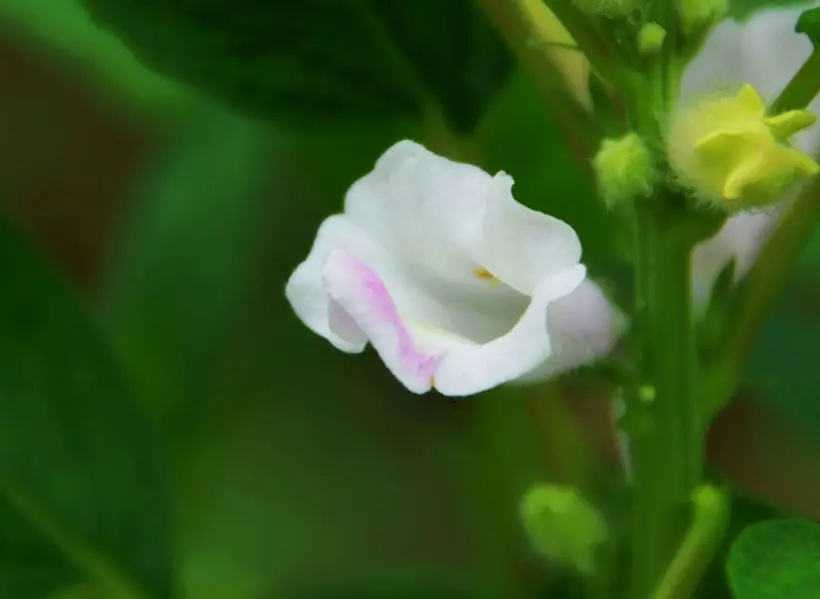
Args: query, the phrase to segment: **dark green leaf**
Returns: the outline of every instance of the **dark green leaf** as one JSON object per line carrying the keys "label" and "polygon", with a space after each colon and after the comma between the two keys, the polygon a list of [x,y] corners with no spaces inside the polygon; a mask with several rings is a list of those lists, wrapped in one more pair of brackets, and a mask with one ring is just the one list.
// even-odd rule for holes
{"label": "dark green leaf", "polygon": [[208,384],[203,374],[209,372],[235,318],[242,313],[242,303],[262,252],[259,244],[269,205],[278,199],[265,196],[264,187],[271,169],[271,135],[268,127],[204,106],[190,120],[178,143],[159,155],[138,189],[118,258],[112,266],[108,302],[109,324],[156,405],[165,416],[182,407],[180,395],[197,395],[196,383]]}
{"label": "dark green leaf", "polygon": [[[77,302],[7,222],[0,222],[0,270],[3,276],[3,292],[0,299],[0,494],[31,526],[30,542],[15,541],[15,558],[30,561],[28,567],[50,568],[54,552],[42,545],[45,539],[55,546],[87,577],[118,576],[146,588],[155,599],[170,597],[169,496],[165,458],[153,430],[135,407],[133,395],[116,363]],[[12,591],[26,571],[8,570],[9,578],[0,582],[1,589]],[[23,522],[3,521],[2,526],[24,531]],[[63,582],[65,571],[57,570],[55,575]],[[19,594],[8,594],[9,599],[21,599]],[[42,537],[33,536],[35,527]]]}
{"label": "dark green leaf", "polygon": [[806,35],[809,37],[816,48],[820,48],[820,6],[806,11],[801,14],[796,25],[795,31]]}
{"label": "dark green leaf", "polygon": [[732,16],[739,19],[745,19],[751,16],[756,12],[767,9],[784,8],[806,5],[806,0],[732,0],[730,10]]}
{"label": "dark green leaf", "polygon": [[0,524],[2,531],[0,538],[0,598],[15,598],[19,599],[38,598],[63,587],[80,579],[80,573],[64,558],[59,549],[44,537],[12,507],[5,498],[0,497]]}
{"label": "dark green leaf", "polygon": [[730,585],[736,599],[777,599],[788,598],[815,599],[820,597],[820,525],[808,521],[796,519],[781,519],[754,524],[739,535],[730,552],[727,567]]}
{"label": "dark green leaf", "polygon": [[765,321],[746,370],[746,381],[760,391],[769,405],[788,416],[802,428],[813,433],[820,431],[820,404],[817,400],[820,375],[816,367],[816,355],[820,340],[820,321],[817,316],[798,309],[794,302],[783,299],[775,307]]}
{"label": "dark green leaf", "polygon": [[449,583],[427,584],[416,581],[408,581],[404,583],[397,582],[387,583],[362,583],[333,586],[323,586],[306,591],[287,594],[286,599],[489,599],[489,594],[470,589],[466,586]]}
{"label": "dark green leaf", "polygon": [[391,117],[421,117],[438,119],[440,113],[458,132],[471,130],[510,71],[511,58],[502,40],[470,0],[420,0],[397,2],[363,0],[83,0],[93,17],[120,36],[146,64],[165,74],[195,86],[254,115],[276,118],[287,124],[354,118],[370,120]]}

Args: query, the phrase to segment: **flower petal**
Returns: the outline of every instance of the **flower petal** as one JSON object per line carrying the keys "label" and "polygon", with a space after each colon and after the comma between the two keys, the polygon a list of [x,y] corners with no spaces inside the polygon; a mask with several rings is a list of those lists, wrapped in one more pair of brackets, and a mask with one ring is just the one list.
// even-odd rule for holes
{"label": "flower petal", "polygon": [[330,296],[366,336],[390,371],[412,392],[423,393],[431,389],[434,373],[440,357],[436,354],[423,352],[418,346],[382,280],[374,270],[353,255],[339,250],[332,250],[328,256],[322,271],[323,280]]}
{"label": "flower petal", "polygon": [[584,265],[576,265],[547,279],[535,288],[531,301],[523,315],[508,333],[484,344],[469,344],[452,342],[442,357],[435,373],[435,386],[442,394],[450,396],[464,396],[474,394],[515,379],[530,371],[552,355],[553,350],[552,341],[548,332],[548,306],[553,302],[572,293],[582,282],[587,274]]}
{"label": "flower petal", "polygon": [[384,251],[345,215],[333,215],[322,223],[307,259],[297,267],[287,282],[285,291],[286,297],[299,318],[315,333],[325,338],[342,351],[356,353],[363,351],[367,339],[348,315],[330,300],[322,278],[322,268],[333,249],[342,249],[355,254],[386,271],[392,270],[389,259]]}
{"label": "flower petal", "polygon": [[528,208],[517,202],[512,195],[513,178],[502,172],[493,177],[482,222],[482,235],[479,255],[482,263],[493,275],[521,293],[530,295],[541,282],[578,264],[581,256],[581,243],[572,227],[563,221]]}
{"label": "flower petal", "polygon": [[454,162],[434,154],[415,142],[405,140],[395,144],[382,155],[371,172],[360,179],[349,189],[345,202],[345,213],[375,240],[396,256],[427,271],[449,279],[475,282],[474,245],[491,178],[488,174],[475,166]]}
{"label": "flower petal", "polygon": [[714,284],[719,274],[732,259],[736,260],[734,276],[736,283],[745,276],[756,260],[759,251],[776,225],[781,212],[776,209],[763,212],[744,212],[730,218],[715,236],[698,244],[693,250],[691,263],[693,296],[694,304],[697,311],[702,311],[710,298]]}
{"label": "flower petal", "polygon": [[548,379],[603,357],[611,352],[617,340],[628,326],[628,319],[612,304],[599,286],[589,279],[585,279],[572,293],[553,302],[548,309],[548,329],[553,349],[549,358],[532,371],[521,377],[518,382],[525,383]]}

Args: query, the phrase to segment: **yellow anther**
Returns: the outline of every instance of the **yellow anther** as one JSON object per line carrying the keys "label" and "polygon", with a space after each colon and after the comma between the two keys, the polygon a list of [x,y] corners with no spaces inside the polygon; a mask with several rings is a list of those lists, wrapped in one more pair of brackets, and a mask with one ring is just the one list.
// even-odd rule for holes
{"label": "yellow anther", "polygon": [[490,287],[493,288],[499,284],[500,282],[490,271],[483,267],[478,267],[473,270],[473,274],[478,278],[482,280],[490,281]]}

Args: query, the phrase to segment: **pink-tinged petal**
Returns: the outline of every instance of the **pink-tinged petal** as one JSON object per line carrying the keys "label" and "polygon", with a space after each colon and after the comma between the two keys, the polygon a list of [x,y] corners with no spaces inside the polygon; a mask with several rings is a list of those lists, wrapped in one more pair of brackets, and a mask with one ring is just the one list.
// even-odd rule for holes
{"label": "pink-tinged petal", "polygon": [[335,306],[329,297],[322,278],[322,271],[326,260],[332,250],[340,249],[360,257],[383,273],[392,272],[397,268],[390,256],[372,239],[345,215],[337,214],[329,217],[322,224],[308,256],[295,270],[287,282],[285,294],[294,311],[307,327],[333,344],[336,348],[349,353],[358,353],[363,351],[366,345],[366,337],[351,318],[345,319],[344,311]]}
{"label": "pink-tinged petal", "polygon": [[443,394],[450,396],[466,396],[481,392],[506,382],[514,380],[531,371],[553,354],[552,340],[548,331],[548,308],[552,302],[570,294],[581,284],[587,274],[584,265],[578,264],[549,278],[536,287],[529,305],[517,323],[505,335],[483,344],[454,344],[444,353],[436,373],[435,387]]}
{"label": "pink-tinged petal", "polygon": [[408,327],[401,317],[389,292],[378,274],[361,260],[343,251],[333,250],[328,256],[323,269],[323,280],[330,296],[366,336],[390,371],[411,391],[419,394],[430,390],[440,357],[437,353],[424,353],[417,345]]}

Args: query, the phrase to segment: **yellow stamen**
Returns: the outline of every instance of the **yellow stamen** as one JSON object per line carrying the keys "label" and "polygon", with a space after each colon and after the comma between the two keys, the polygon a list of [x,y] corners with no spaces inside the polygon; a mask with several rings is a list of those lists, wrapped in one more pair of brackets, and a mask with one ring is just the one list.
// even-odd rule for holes
{"label": "yellow stamen", "polygon": [[482,267],[478,267],[473,270],[474,275],[481,280],[485,280],[490,282],[490,287],[493,288],[498,285],[500,281],[488,270]]}

